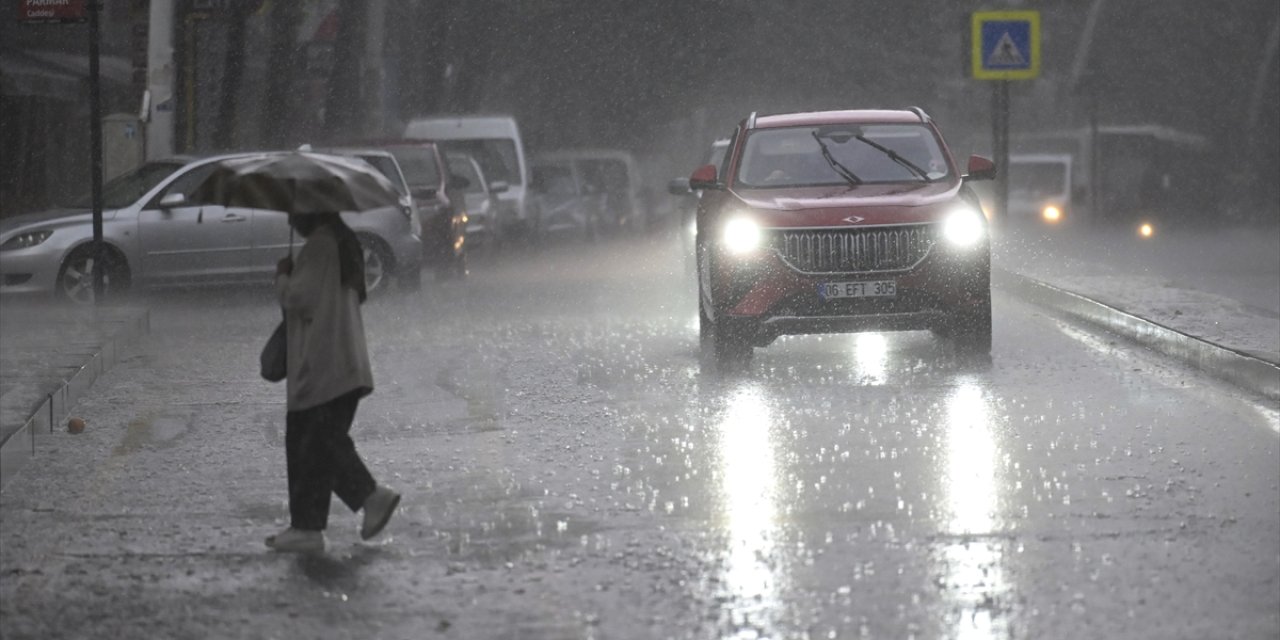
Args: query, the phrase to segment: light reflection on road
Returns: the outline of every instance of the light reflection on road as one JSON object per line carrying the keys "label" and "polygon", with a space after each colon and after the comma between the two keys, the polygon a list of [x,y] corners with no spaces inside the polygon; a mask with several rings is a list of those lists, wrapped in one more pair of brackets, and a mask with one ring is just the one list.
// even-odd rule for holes
{"label": "light reflection on road", "polygon": [[781,595],[785,590],[776,560],[780,557],[776,463],[776,444],[771,434],[771,409],[765,392],[757,383],[745,383],[729,393],[726,409],[717,426],[721,467],[721,489],[724,505],[724,523],[728,547],[723,583],[730,599],[729,612],[738,637],[756,637],[757,633],[769,628],[769,618],[779,610]]}
{"label": "light reflection on road", "polygon": [[855,334],[854,339],[854,356],[857,373],[860,377],[862,383],[870,385],[883,385],[887,382],[886,371],[888,356],[888,348],[886,336],[882,333],[872,332]]}
{"label": "light reflection on road", "polygon": [[1002,541],[993,536],[997,531],[996,511],[1001,500],[997,466],[1001,456],[997,441],[992,431],[992,416],[982,389],[971,380],[962,380],[946,400],[946,463],[943,484],[948,512],[944,530],[954,542],[946,545],[940,552],[949,610],[957,612],[951,637],[961,640],[982,640],[1008,637],[1008,622],[1000,614],[1012,587],[1005,579]]}

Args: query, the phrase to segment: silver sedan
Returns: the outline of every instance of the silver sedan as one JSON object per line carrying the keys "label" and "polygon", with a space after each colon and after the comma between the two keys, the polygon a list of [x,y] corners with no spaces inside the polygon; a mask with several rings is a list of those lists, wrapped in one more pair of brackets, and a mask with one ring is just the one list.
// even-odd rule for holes
{"label": "silver sedan", "polygon": [[[133,286],[176,286],[268,282],[274,277],[276,262],[289,251],[290,237],[286,214],[277,211],[199,204],[186,198],[220,160],[232,157],[226,155],[201,158],[183,157],[148,163],[105,184],[103,199],[104,275],[108,292],[121,292]],[[87,201],[76,207],[19,216],[0,220],[0,294],[53,294],[77,302],[91,302],[94,296],[91,276],[94,263],[92,217]],[[371,292],[387,287],[392,277],[417,272],[421,266],[421,242],[409,209],[403,206],[343,213],[344,220],[357,232],[365,249],[367,286]]]}

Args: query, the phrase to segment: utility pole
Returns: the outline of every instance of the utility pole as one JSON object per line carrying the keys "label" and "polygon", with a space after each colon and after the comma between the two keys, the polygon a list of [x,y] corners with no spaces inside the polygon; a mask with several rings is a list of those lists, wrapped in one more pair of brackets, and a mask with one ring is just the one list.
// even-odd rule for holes
{"label": "utility pole", "polygon": [[1073,63],[1070,79],[1071,92],[1078,94],[1082,92],[1088,97],[1088,123],[1089,129],[1087,166],[1089,190],[1089,221],[1096,225],[1101,219],[1100,179],[1099,126],[1098,112],[1100,86],[1097,72],[1089,72],[1087,65],[1093,37],[1105,0],[1093,0],[1087,15],[1083,32]]}
{"label": "utility pole", "polygon": [[171,156],[174,150],[174,95],[175,73],[173,55],[174,0],[150,0],[148,44],[147,98],[144,102],[143,116],[145,120],[146,142],[145,156],[147,160]]}
{"label": "utility pole", "polygon": [[102,305],[105,291],[104,259],[106,255],[103,234],[102,126],[100,88],[100,33],[99,16],[101,9],[100,0],[89,0],[88,5],[89,46],[91,163],[91,196],[92,200],[93,258],[92,274],[94,298],[95,305]]}

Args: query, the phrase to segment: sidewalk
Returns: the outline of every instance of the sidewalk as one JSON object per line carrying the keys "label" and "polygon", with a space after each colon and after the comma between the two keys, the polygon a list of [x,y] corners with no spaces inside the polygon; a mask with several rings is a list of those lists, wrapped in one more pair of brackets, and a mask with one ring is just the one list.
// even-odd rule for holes
{"label": "sidewalk", "polygon": [[0,300],[0,487],[32,456],[38,436],[62,425],[69,411],[93,383],[97,376],[116,364],[121,346],[146,334],[149,329],[149,311],[143,306],[108,306],[100,308],[79,308],[47,300],[11,299]]}
{"label": "sidewalk", "polygon": [[1031,237],[1026,234],[1006,234],[993,250],[993,261],[996,266],[1087,297],[1183,333],[1273,363],[1280,363],[1280,226],[1263,227],[1235,227],[1212,230],[1187,230],[1159,233],[1149,240],[1119,232],[1080,231]]}
{"label": "sidewalk", "polygon": [[1116,230],[1011,231],[1000,234],[993,248],[993,280],[1026,298],[1105,328],[1275,400],[1280,400],[1280,226],[1258,227],[1237,226],[1214,229],[1188,229],[1160,232],[1148,240]]}

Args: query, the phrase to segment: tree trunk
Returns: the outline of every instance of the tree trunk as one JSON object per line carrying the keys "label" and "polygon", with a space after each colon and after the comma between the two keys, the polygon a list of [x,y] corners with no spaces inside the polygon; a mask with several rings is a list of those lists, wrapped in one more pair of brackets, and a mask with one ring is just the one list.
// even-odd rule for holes
{"label": "tree trunk", "polygon": [[327,139],[331,142],[360,136],[363,131],[358,118],[362,111],[361,80],[361,58],[364,50],[365,36],[365,4],[359,0],[339,0],[337,17],[339,24],[333,52],[333,63],[325,98],[324,129]]}
{"label": "tree trunk", "polygon": [[297,26],[302,20],[301,2],[275,2],[270,5],[269,24],[269,72],[267,76],[266,99],[264,110],[264,140],[268,148],[283,148],[293,146],[298,133],[296,124],[299,120],[297,95],[303,88],[296,82],[301,76],[299,65],[300,59],[297,38]]}

